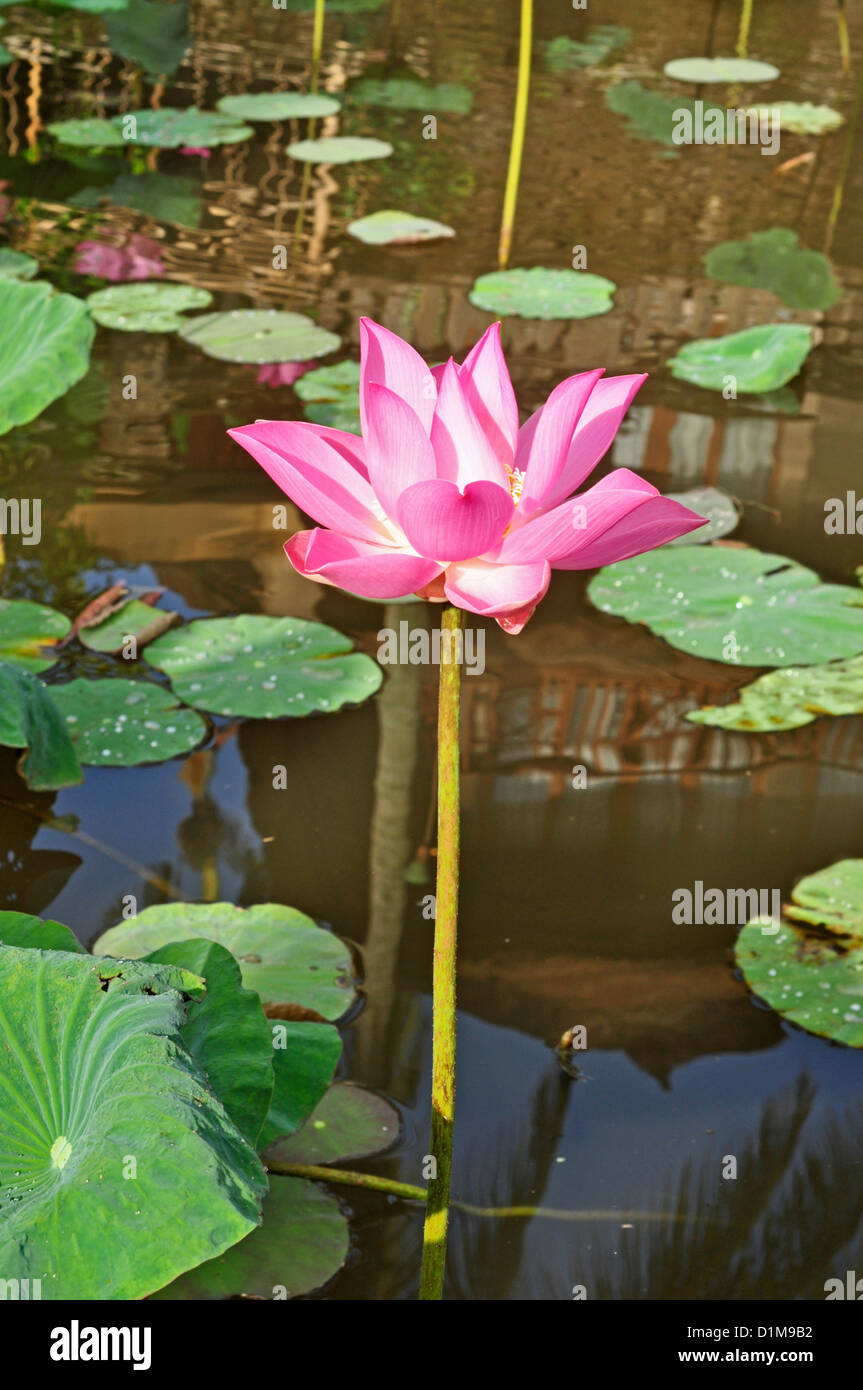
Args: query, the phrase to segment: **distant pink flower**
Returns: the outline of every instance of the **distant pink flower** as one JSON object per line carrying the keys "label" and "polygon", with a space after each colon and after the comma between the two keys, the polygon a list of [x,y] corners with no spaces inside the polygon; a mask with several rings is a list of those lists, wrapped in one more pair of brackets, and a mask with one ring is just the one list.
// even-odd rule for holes
{"label": "distant pink flower", "polygon": [[116,282],[144,280],[165,274],[165,267],[160,258],[160,246],[155,241],[133,233],[123,246],[117,247],[94,241],[86,241],[78,244],[75,249],[78,254],[74,267],[78,273],[92,275]]}
{"label": "distant pink flower", "polygon": [[10,181],[6,180],[0,180],[0,223],[4,220],[11,206],[12,200],[6,193],[5,190],[11,187]]}
{"label": "distant pink flower", "polygon": [[554,389],[545,404],[519,429],[516,401],[500,344],[498,323],[489,328],[459,367],[452,359],[431,371],[413,348],[382,326],[362,319],[360,405],[362,436],[307,422],[261,421],[229,431],[303,511],[322,524],[294,535],[284,548],[300,575],[381,600],[415,594],[496,619],[505,632],[520,632],[549,587],[552,569],[590,569],[642,553],[702,526],[705,520],[627,469],[618,469],[578,496],[572,495],[606,453],[644,375],[602,378],[602,368],[569,377]]}
{"label": "distant pink flower", "polygon": [[185,146],[180,148],[180,154],[187,156],[199,156],[203,158],[211,158],[211,150],[206,147],[191,147]]}
{"label": "distant pink flower", "polygon": [[257,384],[265,384],[273,388],[284,385],[289,385],[318,364],[314,361],[298,362],[273,363],[262,366],[257,373]]}

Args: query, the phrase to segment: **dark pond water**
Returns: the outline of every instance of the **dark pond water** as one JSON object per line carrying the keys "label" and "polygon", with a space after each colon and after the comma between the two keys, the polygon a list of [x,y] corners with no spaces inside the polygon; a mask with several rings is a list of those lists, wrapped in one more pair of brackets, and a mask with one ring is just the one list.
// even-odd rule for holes
{"label": "dark pond water", "polygon": [[[746,673],[691,659],[589,606],[583,576],[559,574],[535,618],[519,638],[489,630],[485,674],[465,679],[464,859],[455,1193],[466,1202],[586,1212],[577,1219],[453,1217],[447,1296],[460,1299],[568,1299],[577,1283],[593,1298],[821,1298],[826,1279],[863,1266],[863,1056],[795,1030],[754,1003],[730,963],[735,928],[672,925],[671,892],[694,883],[789,889],[800,875],[861,851],[861,720],[821,721],[793,734],[748,737],[687,725],[682,713],[742,683]],[[824,534],[824,502],[858,484],[863,423],[863,264],[860,138],[788,139],[786,159],[814,148],[816,157],[779,176],[754,147],[668,151],[631,135],[602,99],[609,68],[554,75],[536,61],[512,264],[566,265],[582,243],[591,269],[620,285],[612,313],[579,323],[507,320],[503,339],[522,408],[531,411],[562,376],[593,366],[652,374],[603,468],[628,465],[666,491],[713,483],[742,501],[739,539],[786,554],[846,583],[861,560],[859,540]],[[434,673],[394,667],[380,700],[330,719],[241,725],[193,760],[127,771],[88,770],[85,785],[51,797],[28,794],[0,749],[0,902],[69,922],[84,941],[119,918],[122,896],[290,902],[358,944],[364,956],[365,1006],[344,1031],[343,1075],[385,1091],[402,1109],[402,1140],[374,1169],[416,1184],[428,1146],[431,926],[403,870],[425,838],[433,767]],[[391,140],[393,158],[312,174],[301,219],[302,169],[283,154],[287,129],[261,125],[253,141],[200,158],[160,152],[151,167],[195,180],[201,225],[168,232],[168,272],[218,292],[220,306],[299,307],[339,334],[356,357],[358,315],[369,314],[409,339],[430,360],[464,352],[490,320],[466,299],[473,278],[494,267],[514,91],[519,9],[516,0],[395,0],[376,11],[329,16],[322,83],[336,92],[357,76],[412,74],[473,89],[472,114],[440,116],[436,141],[421,139],[421,112],[352,108],[339,129]],[[298,579],[269,523],[275,490],[224,430],[256,417],[298,414],[294,392],[257,386],[253,369],[211,361],[175,337],[101,332],[87,382],[34,423],[0,441],[5,490],[44,498],[43,544],[27,549],[11,538],[4,595],[42,598],[69,612],[118,577],[167,588],[166,603],[190,615],[264,611],[330,621],[373,653],[384,610]],[[15,242],[64,274],[70,246],[94,225],[74,200],[94,171],[33,153],[48,120],[136,105],[134,67],[110,56],[86,16],[60,22],[12,9],[4,38],[19,58],[2,76],[3,177],[33,202]],[[775,412],[673,382],[663,363],[686,338],[736,330],[776,315],[773,297],[706,279],[701,260],[711,245],[777,224],[797,229],[806,245],[830,251],[845,294],[819,321],[824,340],[794,385],[797,411]],[[165,104],[211,107],[221,94],[308,81],[311,15],[272,16],[269,7],[200,2],[194,51],[159,95]],[[613,22],[633,31],[613,75],[650,81],[673,56],[734,51],[740,7],[708,0],[591,0],[589,16],[558,0],[538,5],[536,43]],[[756,0],[750,52],[781,67],[776,95],[852,109],[855,79],[840,73],[833,0]],[[351,1197],[353,1246],[348,1265],[319,1296],[330,1300],[415,1297],[421,1217],[381,1197]],[[367,249],[343,234],[349,219],[385,206],[408,206],[453,224],[456,239],[420,248]],[[569,1075],[552,1046],[576,1022],[587,1027],[589,1049]],[[116,207],[99,220],[149,233],[149,217]],[[288,271],[271,269],[273,243],[293,247]],[[138,400],[120,399],[126,372],[138,375]],[[288,792],[272,790],[273,765],[289,768]],[[863,16],[850,5],[854,51],[863,41]],[[738,1180],[721,1179],[723,1155],[737,1156]],[[587,787],[572,788],[572,766],[587,768]],[[847,159],[839,216],[830,220]]]}

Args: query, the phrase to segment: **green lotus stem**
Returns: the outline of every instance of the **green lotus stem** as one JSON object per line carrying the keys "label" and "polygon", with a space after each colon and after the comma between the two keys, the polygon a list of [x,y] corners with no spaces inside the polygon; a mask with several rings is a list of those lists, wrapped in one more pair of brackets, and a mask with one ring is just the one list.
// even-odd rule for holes
{"label": "green lotus stem", "polygon": [[322,51],[324,26],[325,0],[315,0],[313,35],[313,45],[312,68],[310,88],[312,93],[317,92],[319,69]]}
{"label": "green lotus stem", "polygon": [[737,56],[743,60],[747,57],[749,35],[754,4],[754,0],[743,0],[743,4],[736,48]]}
{"label": "green lotus stem", "polygon": [[532,39],[533,0],[522,0],[519,59],[516,100],[498,251],[498,263],[501,270],[507,267],[511,250],[523,152],[529,92]]}
{"label": "green lotus stem", "polygon": [[453,1144],[456,1031],[456,949],[459,876],[460,738],[460,651],[463,622],[462,611],[448,604],[442,615],[441,663],[439,669],[438,736],[438,840],[433,973],[432,1105],[430,1150],[434,1173],[428,1189],[424,1230],[420,1301],[441,1300],[443,1287]]}
{"label": "green lotus stem", "polygon": [[856,135],[856,130],[863,101],[863,65],[861,65],[858,80],[854,106],[848,121],[844,148],[838,176],[833,195],[828,221],[824,247],[825,254],[829,254],[832,247],[837,225],[843,202],[845,184],[850,170]]}
{"label": "green lotus stem", "polygon": [[838,9],[837,20],[843,72],[849,72],[851,67],[851,56],[850,41],[845,0],[837,0]]}

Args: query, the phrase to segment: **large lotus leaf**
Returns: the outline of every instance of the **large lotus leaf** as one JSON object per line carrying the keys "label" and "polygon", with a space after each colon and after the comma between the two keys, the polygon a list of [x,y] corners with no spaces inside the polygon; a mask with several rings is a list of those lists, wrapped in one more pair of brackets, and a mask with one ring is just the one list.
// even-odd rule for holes
{"label": "large lotus leaf", "polygon": [[179,335],[186,341],[201,348],[206,354],[220,360],[247,363],[296,362],[322,356],[338,348],[341,341],[339,336],[320,327],[304,314],[272,310],[235,310],[199,316],[185,321]]}
{"label": "large lotus leaf", "polygon": [[696,57],[669,61],[664,67],[664,74],[679,81],[697,83],[754,83],[775,80],[779,75],[779,69],[770,64],[749,59],[720,57],[709,58]]}
{"label": "large lotus leaf", "polygon": [[136,63],[147,72],[156,76],[168,76],[179,65],[192,42],[192,36],[189,28],[187,0],[174,0],[169,6],[154,0],[127,0],[121,12],[105,20],[108,45],[112,53]]}
{"label": "large lotus leaf", "polygon": [[[260,1150],[272,1142],[297,1130],[311,1114],[322,1099],[331,1083],[341,1052],[341,1039],[337,1030],[329,1024],[286,1020],[272,1023],[272,1054],[275,1078],[272,1102],[258,1142]],[[0,939],[2,939],[2,915],[0,915]]]}
{"label": "large lotus leaf", "polygon": [[763,553],[757,549],[721,546],[665,548],[605,567],[589,582],[588,596],[600,610],[644,624],[675,647],[700,657],[746,666],[802,666],[849,657],[863,651],[863,591],[846,586],[821,583],[814,572],[785,557]]}
{"label": "large lotus leaf", "polygon": [[772,123],[778,120],[779,131],[803,134],[819,134],[836,129],[844,123],[844,116],[828,106],[809,103],[797,103],[788,101],[773,103],[769,106],[748,107],[746,114],[756,113],[760,121],[768,120]]}
{"label": "large lotus leaf", "polygon": [[24,253],[5,247],[0,250],[0,279],[30,280],[36,275],[39,269],[38,261]]}
{"label": "large lotus leaf", "polygon": [[161,222],[168,221],[191,227],[197,227],[200,221],[201,199],[198,182],[194,179],[181,175],[165,174],[158,170],[139,173],[120,173],[111,184],[87,187],[67,200],[74,206],[97,207],[103,198],[116,205],[144,213]]}
{"label": "large lotus leaf", "polygon": [[221,1300],[233,1298],[286,1299],[309,1293],[323,1286],[343,1265],[349,1250],[349,1229],[335,1198],[303,1179],[273,1176],[263,1208],[263,1225],[231,1250],[191,1271],[154,1296],[159,1300]]}
{"label": "large lotus leaf", "polygon": [[839,861],[800,880],[792,891],[792,904],[786,907],[787,915],[797,920],[824,927],[828,930],[857,937],[863,946],[863,858]]}
{"label": "large lotus leaf", "polygon": [[114,285],[91,293],[86,302],[95,321],[105,327],[126,331],[173,332],[181,329],[190,322],[182,312],[188,309],[204,307],[212,302],[212,295],[206,290],[183,284],[158,281]]}
{"label": "large lotus leaf", "polygon": [[162,108],[155,110],[137,110],[110,118],[71,119],[50,124],[47,129],[59,140],[66,145],[89,146],[143,145],[164,148],[188,146],[197,148],[237,143],[248,139],[253,133],[252,127],[241,123],[220,112],[205,112],[192,107],[185,110]]}
{"label": "large lotus leaf", "polygon": [[664,494],[702,516],[708,518],[708,524],[696,530],[667,543],[672,546],[702,544],[719,539],[733,531],[737,526],[739,518],[738,508],[733,499],[718,489],[711,487],[700,487],[677,493]]}
{"label": "large lotus leaf", "polygon": [[436,220],[396,210],[384,209],[373,213],[349,223],[346,230],[353,236],[364,243],[372,245],[409,244],[455,236],[453,228]]}
{"label": "large lotus leaf", "polygon": [[812,309],[828,309],[839,299],[841,292],[834,278],[829,259],[820,252],[798,248],[798,235],[791,229],[775,227],[767,231],[754,233],[744,240],[724,242],[712,248],[705,259],[705,272],[714,279],[773,291],[791,308]]}
{"label": "large lotus leaf", "polygon": [[329,1088],[310,1117],[298,1132],[281,1139],[267,1150],[267,1158],[283,1163],[319,1165],[342,1163],[374,1156],[390,1148],[399,1137],[400,1121],[398,1113],[387,1099],[364,1087],[348,1083],[339,1083]]}
{"label": "large lotus leaf", "polygon": [[809,1032],[855,1048],[863,1047],[863,942],[858,938],[815,934],[783,922],[777,933],[764,932],[760,922],[746,924],[739,934],[735,949],[736,961],[752,991],[786,1019]]}
{"label": "large lotus leaf", "polygon": [[677,156],[679,152],[674,134],[683,113],[687,112],[692,116],[695,112],[694,102],[688,99],[678,98],[671,100],[659,92],[644,88],[640,82],[632,80],[606,88],[604,98],[606,104],[611,111],[625,118],[627,131],[638,138],[647,139],[668,147],[663,153],[667,156]]}
{"label": "large lotus leaf", "polygon": [[304,374],[294,385],[295,394],[304,402],[303,411],[307,419],[316,423],[360,434],[359,390],[360,372],[359,364],[351,360],[347,360],[319,368]]}
{"label": "large lotus leaf", "polygon": [[32,673],[9,664],[0,664],[0,745],[26,750],[19,763],[19,769],[28,786],[35,790],[51,790],[81,782],[82,776],[80,765],[59,711],[47,690]]}
{"label": "large lotus leaf", "polygon": [[47,606],[27,600],[0,600],[0,662],[11,663],[32,672],[42,671],[55,664],[57,659],[52,647],[69,633],[71,624],[64,615]]}
{"label": "large lotus leaf", "polygon": [[516,268],[512,270],[491,272],[480,277],[475,281],[469,296],[470,302],[480,308],[499,314],[541,319],[582,319],[606,313],[613,307],[612,296],[617,287],[613,282],[597,275],[567,269],[557,270],[536,267],[529,269]]}
{"label": "large lotus leaf", "polygon": [[708,389],[723,390],[732,377],[736,391],[746,393],[768,392],[784,385],[796,376],[813,345],[813,330],[809,325],[784,323],[759,325],[729,335],[692,341],[681,348],[677,356],[668,362],[674,377]]}
{"label": "large lotus leaf", "polygon": [[292,908],[276,904],[264,904],[245,909],[225,903],[200,904],[166,903],[146,908],[136,916],[100,934],[92,947],[97,953],[139,958],[169,943],[200,937],[217,942],[231,951],[241,966],[244,986],[257,992],[266,1006],[291,1006],[314,1013],[324,1020],[334,1020],[344,1014],[355,998],[349,950],[337,937],[317,926],[312,919]]}
{"label": "large lotus leaf", "polygon": [[385,79],[363,78],[351,87],[349,95],[352,100],[364,104],[431,113],[448,113],[467,114],[471,110],[473,95],[470,89],[460,84],[446,83],[430,85],[415,78],[397,78]]}
{"label": "large lotus leaf", "polygon": [[380,666],[368,656],[353,652],[350,639],[328,626],[296,618],[244,615],[232,618],[198,620],[163,635],[147,649],[148,660],[167,674],[178,697],[201,709],[226,716],[258,718],[297,717],[331,711],[363,702],[378,690],[383,680]]}
{"label": "large lotus leaf", "polygon": [[96,651],[120,655],[130,639],[134,638],[136,644],[135,651],[139,654],[143,647],[170,628],[180,617],[176,611],[161,609],[137,599],[133,598],[113,610],[100,622],[94,622],[80,628],[77,635],[82,645]]}
{"label": "large lotus leaf", "polygon": [[250,94],[229,95],[221,98],[217,104],[218,110],[236,119],[247,121],[278,121],[297,118],[316,118],[335,114],[340,108],[340,102],[329,95],[291,91],[275,91]]}
{"label": "large lotus leaf", "polygon": [[97,680],[77,679],[63,685],[52,686],[50,691],[81,762],[97,766],[126,767],[159,762],[189,752],[207,736],[207,724],[196,711],[182,707],[171,691],[150,682],[117,678],[102,678]]}
{"label": "large lotus leaf", "polygon": [[247,1142],[256,1147],[273,1096],[274,1074],[270,1027],[257,993],[242,986],[240,967],[231,952],[214,941],[198,938],[164,945],[145,957],[148,963],[178,966],[205,980],[206,996],[188,1005],[187,1018],[179,1031],[184,1043],[208,1079],[210,1086]]}
{"label": "large lotus leaf", "polygon": [[15,911],[0,911],[0,943],[10,946],[47,951],[63,951],[86,955],[85,950],[68,926],[42,917]]}
{"label": "large lotus leaf", "polygon": [[70,294],[56,293],[46,281],[25,282],[6,278],[0,281],[0,434],[32,420],[86,374],[95,330],[84,303]]}
{"label": "large lotus leaf", "polygon": [[842,716],[863,713],[863,657],[807,667],[793,667],[769,672],[739,690],[737,702],[721,706],[706,706],[687,714],[687,719],[694,723],[721,727],[742,732],[774,732],[801,727],[824,715]]}
{"label": "large lotus leaf", "polygon": [[50,133],[63,144],[76,147],[106,147],[123,146],[129,143],[124,137],[122,125],[111,118],[86,117],[69,119],[51,123],[46,127]]}
{"label": "large lotus leaf", "polygon": [[582,42],[563,36],[546,43],[544,55],[546,66],[555,71],[564,71],[593,66],[602,62],[614,51],[627,45],[631,37],[630,30],[611,24],[596,27],[589,32],[586,40]]}
{"label": "large lotus leaf", "polygon": [[177,1035],[185,1020],[187,998],[201,994],[201,982],[178,968],[7,947],[0,948],[0,1106],[0,1267],[5,1278],[41,1279],[41,1297],[56,1300],[133,1300],[145,1297],[184,1271],[234,1244],[256,1226],[267,1181],[255,1153],[238,1132]]}
{"label": "large lotus leaf", "polygon": [[336,136],[302,141],[293,143],[287,147],[288,154],[300,161],[319,164],[339,164],[363,161],[387,157],[393,153],[393,146],[387,142],[367,137],[345,136]]}

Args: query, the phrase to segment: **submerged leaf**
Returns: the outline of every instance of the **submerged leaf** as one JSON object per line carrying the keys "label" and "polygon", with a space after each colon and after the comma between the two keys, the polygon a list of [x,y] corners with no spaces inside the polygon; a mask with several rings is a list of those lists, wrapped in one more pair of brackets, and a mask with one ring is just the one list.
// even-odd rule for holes
{"label": "submerged leaf", "polygon": [[830,261],[820,252],[799,248],[796,231],[774,226],[768,231],[752,233],[746,240],[724,242],[712,248],[705,258],[705,269],[708,276],[722,281],[764,289],[777,294],[789,307],[804,309],[828,309],[840,298],[841,291],[834,278]]}
{"label": "submerged leaf", "polygon": [[468,114],[472,108],[473,95],[469,88],[456,83],[428,84],[415,78],[396,78],[386,79],[363,78],[352,86],[348,94],[352,101],[370,105],[434,113],[442,112],[447,113]]}
{"label": "submerged leaf", "polygon": [[297,1133],[281,1139],[268,1149],[268,1157],[277,1162],[317,1165],[342,1163],[364,1159],[386,1151],[399,1139],[400,1119],[398,1113],[388,1100],[363,1086],[347,1083],[339,1083],[330,1087],[310,1117]]}

